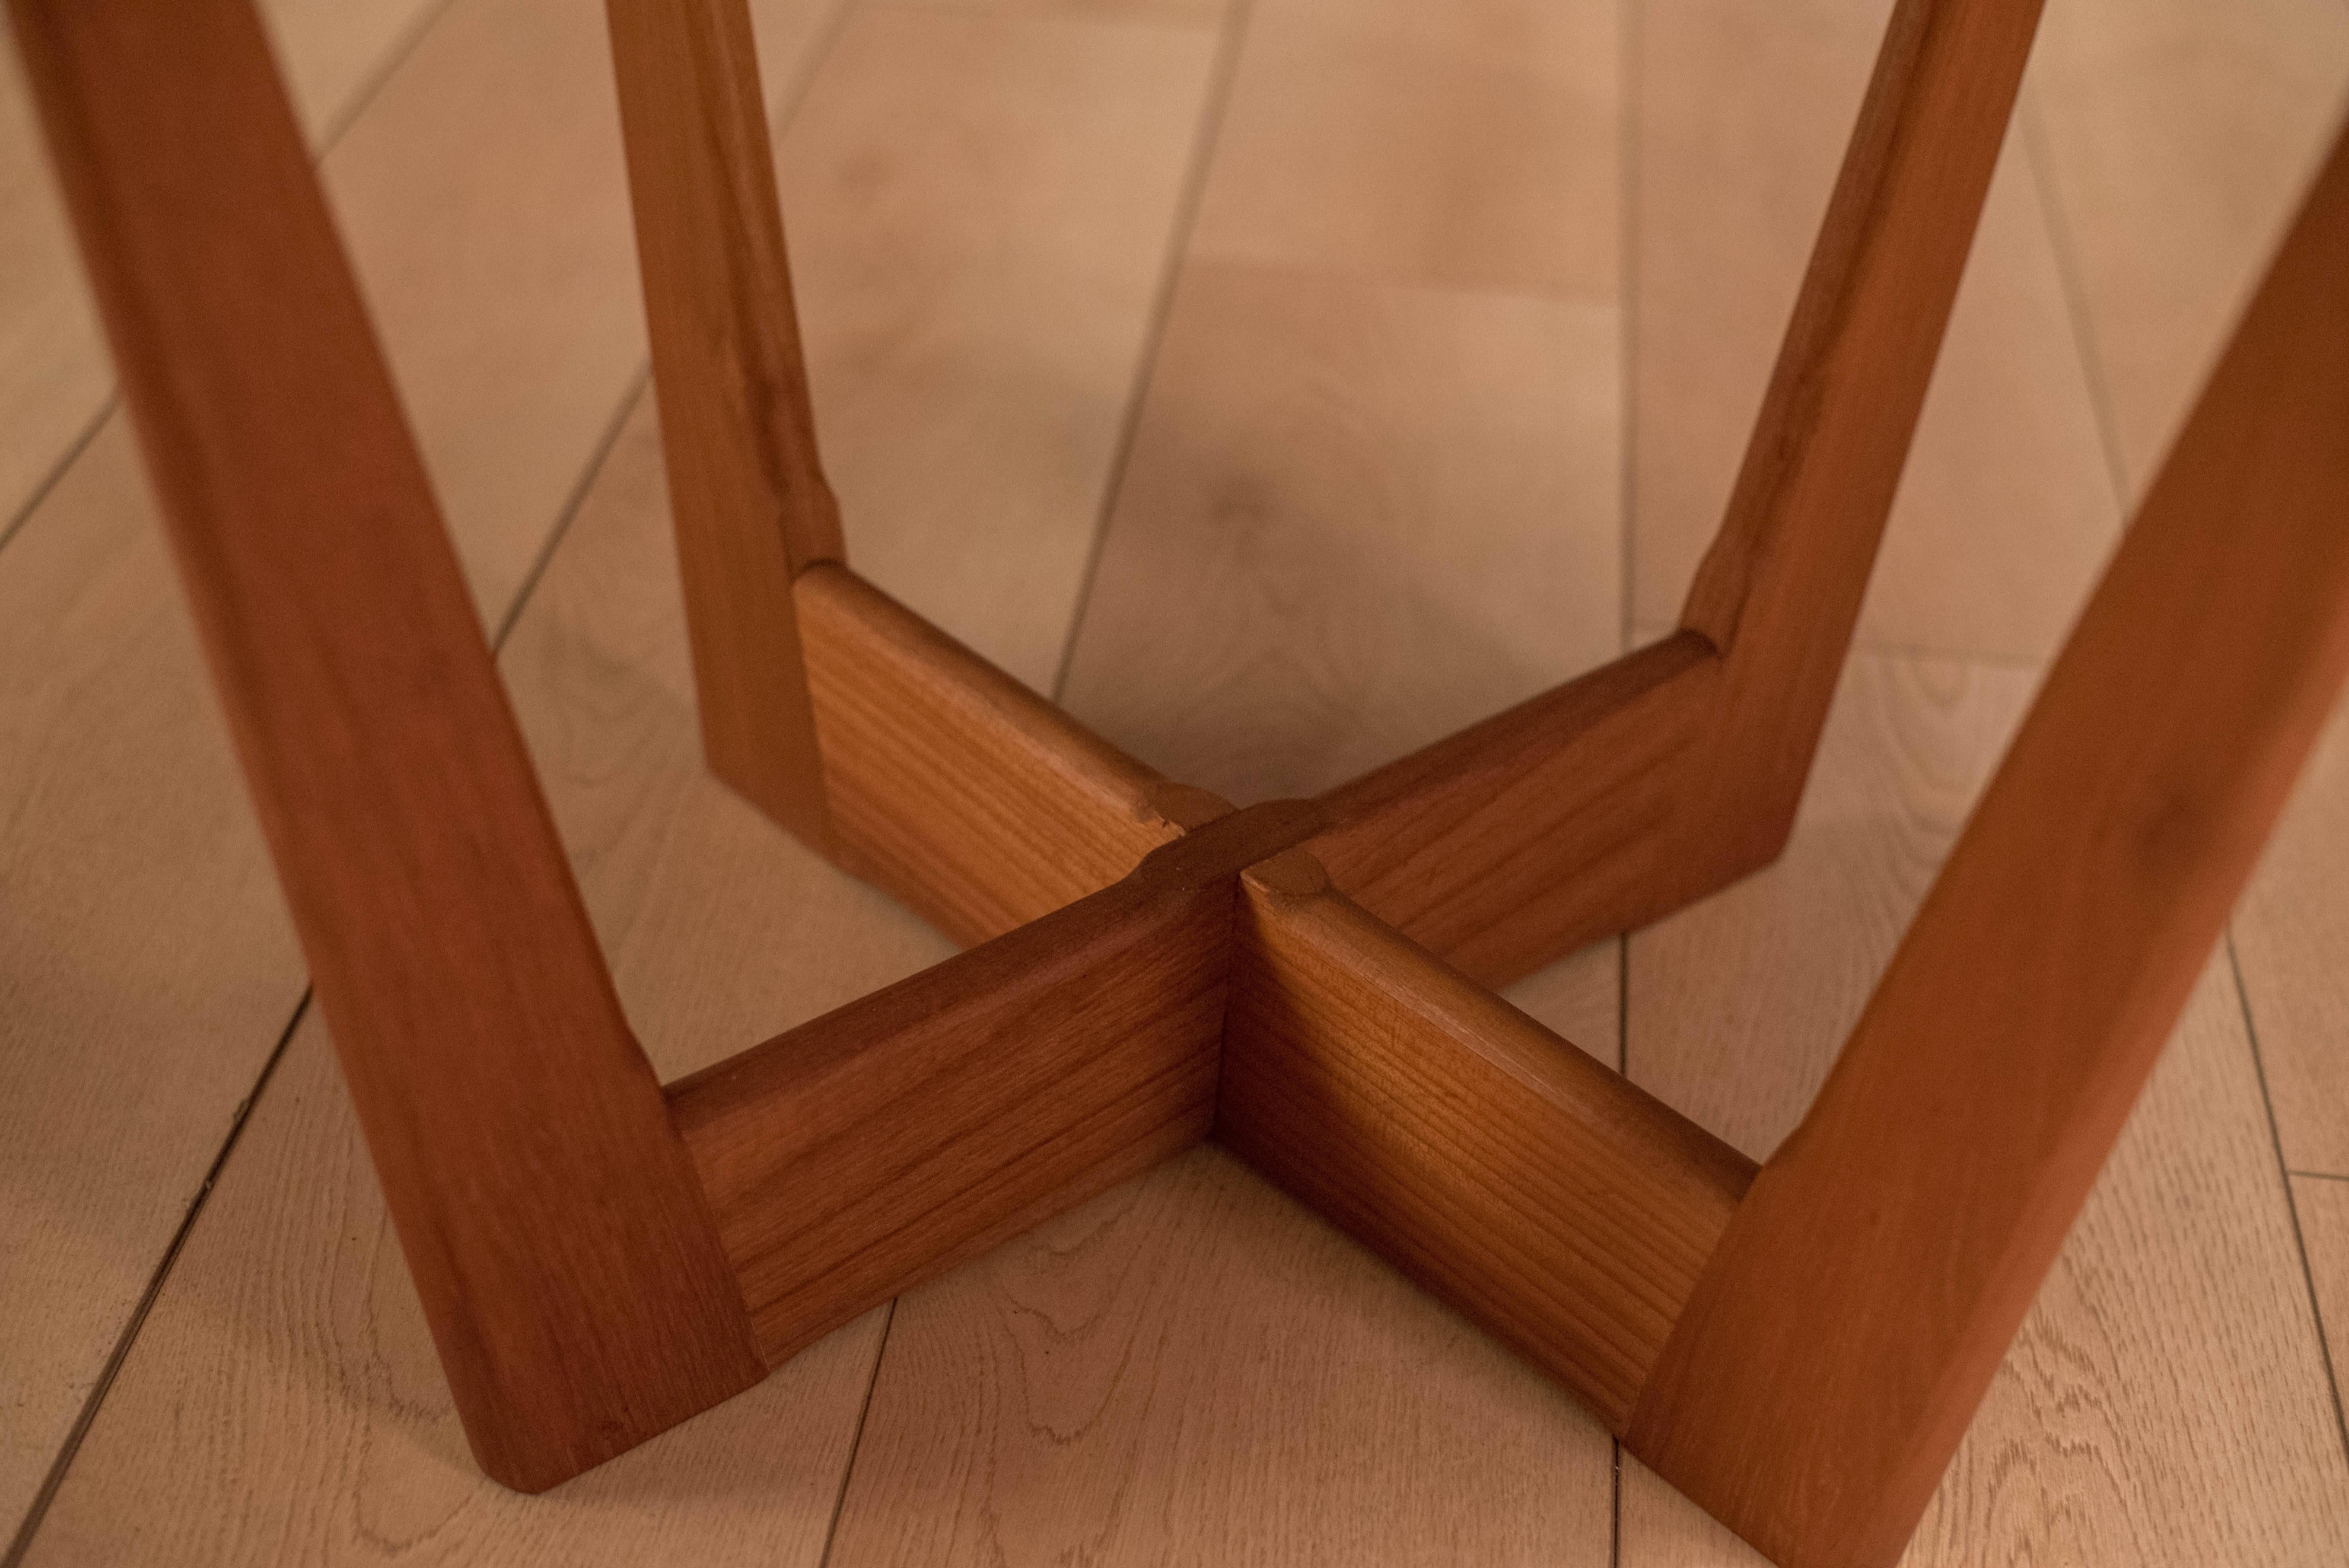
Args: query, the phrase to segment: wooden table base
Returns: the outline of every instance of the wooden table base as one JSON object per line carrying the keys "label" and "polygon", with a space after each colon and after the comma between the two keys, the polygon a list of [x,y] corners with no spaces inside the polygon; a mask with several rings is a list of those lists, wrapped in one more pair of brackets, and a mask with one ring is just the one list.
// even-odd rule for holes
{"label": "wooden table base", "polygon": [[1788,1568],[1891,1563],[1899,1553],[2146,1078],[2349,666],[2349,145],[2337,145],[2151,493],[1807,1119],[1758,1168],[1485,989],[1726,885],[1783,847],[1840,668],[2032,40],[2039,0],[1899,0],[1720,537],[1672,636],[1315,799],[1233,808],[1124,756],[854,576],[816,454],[744,0],[608,0],[672,493],[709,765],[776,821],[969,944],[964,954],[664,1089],[626,1026],[249,0],[9,0],[132,410],[254,798],[460,1412],[483,1470],[520,1489],[545,1489],[719,1401],[867,1307],[1204,1139],[1216,1137],[1570,1388],[1655,1470]]}

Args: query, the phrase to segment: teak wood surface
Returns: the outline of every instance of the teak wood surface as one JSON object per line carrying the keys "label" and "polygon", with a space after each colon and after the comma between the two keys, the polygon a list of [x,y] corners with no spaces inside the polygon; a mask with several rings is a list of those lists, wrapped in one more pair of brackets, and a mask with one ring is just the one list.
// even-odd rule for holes
{"label": "teak wood surface", "polygon": [[838,505],[819,468],[748,7],[622,0],[605,6],[611,37],[683,583],[690,601],[698,706],[712,771],[810,842],[825,841],[824,787],[792,597],[792,580],[809,564],[843,556]]}
{"label": "teak wood surface", "polygon": [[[346,1074],[477,1457],[512,1486],[551,1486],[741,1387],[864,1308],[1214,1133],[1558,1379],[1677,1484],[1782,1563],[1889,1563],[1898,1554],[2153,1060],[2349,665],[2348,319],[2331,284],[2349,260],[2349,140],[2341,145],[2009,758],[1802,1130],[1761,1168],[1478,987],[1683,903],[1774,857],[1791,824],[2013,105],[2037,5],[1907,0],[1898,7],[1729,514],[1674,636],[1314,801],[1231,809],[1137,764],[848,573],[814,444],[742,6],[610,8],[710,766],[812,847],[893,890],[973,951],[671,1087],[664,1102],[619,1011],[252,13],[230,0],[153,18],[12,0],[141,438]],[[191,149],[174,126],[227,127]]]}
{"label": "teak wood surface", "polygon": [[1309,833],[1321,816],[1309,802],[1273,802],[1230,814],[1152,852],[1122,882],[675,1085],[668,1091],[677,1123],[699,1168],[765,1355],[776,1363],[926,1277],[1205,1139],[1215,1109],[1240,872]]}
{"label": "teak wood surface", "polygon": [[1511,981],[1600,936],[1647,923],[1775,859],[1790,830],[1928,387],[2036,27],[2037,0],[1897,5],[1722,527],[1698,573],[1675,635],[1337,791],[1340,830],[1318,844],[1342,884],[1398,926],[1492,985]]}
{"label": "teak wood surface", "polygon": [[703,1194],[616,996],[254,12],[247,4],[210,2],[144,13],[145,7],[23,5],[13,12],[145,454],[263,823],[448,1376],[482,1469],[517,1489],[540,1491],[637,1443],[756,1381],[761,1367]]}
{"label": "teak wood surface", "polygon": [[1299,851],[1269,860],[1248,872],[1226,1023],[1215,1134],[1232,1150],[1550,1373],[1619,1431],[1696,1279],[1754,1176],[1753,1163],[1496,997],[1440,964],[1335,891],[1311,856]]}
{"label": "teak wood surface", "polygon": [[2349,671],[2349,137],[2336,144],[2302,213],[2002,764],[1807,1118],[1768,1164],[1728,1229],[1640,1399],[1629,1445],[1766,1553],[1800,1560],[1889,1562],[1900,1552],[2135,1101]]}

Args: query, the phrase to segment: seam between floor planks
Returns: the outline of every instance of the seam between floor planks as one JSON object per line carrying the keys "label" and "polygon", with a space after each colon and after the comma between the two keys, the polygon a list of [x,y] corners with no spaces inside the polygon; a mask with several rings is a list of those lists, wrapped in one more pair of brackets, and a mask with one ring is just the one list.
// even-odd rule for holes
{"label": "seam between floor planks", "polygon": [[1256,0],[1230,0],[1218,31],[1217,51],[1182,191],[1175,210],[1143,348],[1131,380],[1110,465],[1096,508],[1088,551],[1048,696],[1057,705],[1061,701],[1145,401],[1213,163]]}
{"label": "seam between floor planks", "polygon": [[[317,170],[445,13],[456,0],[434,0],[428,9],[412,17],[394,36],[377,61],[363,75],[319,131],[309,161]],[[84,427],[59,446],[56,458],[11,518],[0,526],[0,550],[5,550],[119,410],[119,390],[112,385]],[[283,41],[273,36],[273,45],[283,55]]]}
{"label": "seam between floor planks", "polygon": [[[151,1308],[166,1284],[174,1261],[201,1219],[209,1198],[313,1000],[307,979],[249,1094],[237,1106],[232,1123],[126,1324],[100,1374],[0,1563],[0,1568],[15,1568],[27,1552],[49,1507]],[[498,623],[491,645],[493,660],[504,645],[634,408],[648,385],[648,366],[636,374],[548,531],[548,535]],[[386,72],[374,85],[378,86],[393,73]],[[419,39],[429,27],[416,30]]]}
{"label": "seam between floor planks", "polygon": [[2279,1175],[2281,1194],[2297,1252],[2308,1309],[2316,1327],[2316,1344],[2332,1402],[2337,1436],[2345,1460],[2349,1458],[2349,1411],[2345,1411],[2339,1367],[2335,1361],[2302,1214],[2283,1143],[2248,986],[2244,980],[2230,923],[2221,938],[2230,986],[2241,1017],[2246,1043],[2259,1086],[2271,1146]]}

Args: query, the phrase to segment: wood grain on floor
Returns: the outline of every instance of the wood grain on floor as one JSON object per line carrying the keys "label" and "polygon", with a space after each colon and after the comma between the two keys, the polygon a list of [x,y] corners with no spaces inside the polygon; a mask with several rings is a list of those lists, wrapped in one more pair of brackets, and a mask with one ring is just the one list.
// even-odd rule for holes
{"label": "wood grain on floor", "polygon": [[[2349,1364],[2349,1176],[2294,1175],[2292,1179],[2295,1209],[2310,1264],[2310,1287],[2323,1326],[2330,1359],[2336,1379]],[[2344,1418],[2336,1383],[2334,1411],[2336,1421]]]}
{"label": "wood grain on floor", "polygon": [[1113,1563],[1353,1564],[1372,1562],[1603,1563],[1609,1532],[1609,1439],[1596,1420],[1455,1315],[1214,1147],[1163,1166],[900,1301],[842,1515],[834,1562],[940,1564]]}
{"label": "wood grain on floor", "polygon": [[[1718,516],[1889,0],[754,0],[823,443],[859,568],[925,613],[1160,767],[1246,799],[1328,784],[1619,652],[1627,628],[1664,626]],[[295,1029],[36,1531],[25,1563],[1528,1563],[1691,1568],[1756,1559],[1634,1462],[1553,1387],[1223,1153],[1199,1150],[844,1327],[750,1394],[542,1499],[485,1483],[467,1458],[320,1024]],[[2349,15],[2335,0],[2053,0],[1795,843],[1756,880],[1520,983],[1511,999],[1750,1152],[1765,1154],[1800,1113],[1931,876],[2349,98]],[[574,0],[268,0],[282,56],[488,623],[523,601],[501,661],[629,1014],[664,1078],[692,1069],[944,955],[936,932],[801,851],[701,771],[600,16]],[[97,340],[9,58],[0,62],[0,533],[47,486],[0,554],[0,1525],[26,1514],[295,1006],[302,974],[160,549]],[[2333,1377],[2349,1347],[2349,734],[2338,721],[2209,972],[1920,1530],[1909,1563],[2334,1563],[2349,1533],[2349,1460]]]}

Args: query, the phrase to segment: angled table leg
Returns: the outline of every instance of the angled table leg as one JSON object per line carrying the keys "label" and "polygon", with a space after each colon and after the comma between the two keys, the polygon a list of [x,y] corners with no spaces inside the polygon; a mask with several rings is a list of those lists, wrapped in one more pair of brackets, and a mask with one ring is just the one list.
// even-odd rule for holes
{"label": "angled table leg", "polygon": [[249,0],[10,0],[16,26],[196,620],[386,1196],[469,1438],[484,1471],[514,1488],[541,1491],[748,1387],[765,1373],[705,1198],[650,1068],[627,1029]]}
{"label": "angled table leg", "polygon": [[1330,792],[1334,826],[1311,846],[1336,882],[1367,909],[1489,985],[1508,982],[1596,938],[1651,921],[1765,864],[1783,848],[1847,651],[2030,50],[2042,0],[1899,0],[1888,30],[1721,531],[1701,567],[1678,634]]}
{"label": "angled table leg", "polygon": [[607,6],[673,513],[685,593],[705,751],[712,771],[815,849],[829,847],[823,773],[791,583],[811,563],[843,557],[838,506],[820,469],[747,0],[608,0]]}
{"label": "angled table leg", "polygon": [[2349,142],[2344,135],[2007,757],[1811,1110],[1761,1172],[1727,1229],[1642,1394],[1626,1440],[1661,1474],[1787,1568],[1890,1564],[1901,1551],[2135,1101],[2349,668]]}
{"label": "angled table leg", "polygon": [[1693,580],[1681,624],[1706,637],[1723,657],[1722,691],[1707,745],[1693,756],[1678,834],[1678,855],[1704,876],[1698,894],[1769,862],[1784,847],[1818,743],[1953,305],[2036,29],[2043,0],[1905,0],[1896,8],[1721,530]]}

